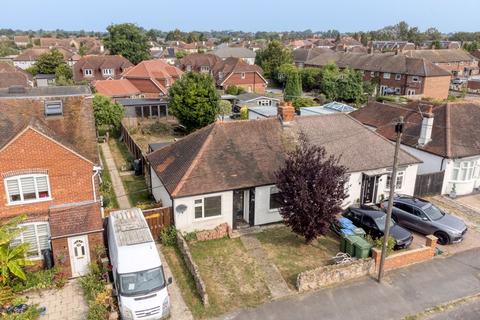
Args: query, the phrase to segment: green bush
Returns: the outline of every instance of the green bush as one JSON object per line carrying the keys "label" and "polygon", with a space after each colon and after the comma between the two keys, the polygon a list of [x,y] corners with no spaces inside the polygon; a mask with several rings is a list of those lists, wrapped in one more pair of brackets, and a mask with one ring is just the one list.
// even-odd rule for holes
{"label": "green bush", "polygon": [[177,237],[177,231],[175,227],[174,226],[170,226],[170,227],[163,229],[160,234],[160,238],[163,245],[168,246],[174,246],[176,245]]}
{"label": "green bush", "polygon": [[[383,241],[384,237],[374,239],[369,235],[367,235],[367,241],[371,243],[374,247],[379,249],[381,250],[383,246]],[[394,252],[394,247],[396,243],[395,239],[391,236],[390,236],[387,243],[387,256],[388,256]]]}
{"label": "green bush", "polygon": [[238,95],[246,92],[244,88],[239,86],[232,85],[228,87],[227,88],[225,91],[226,94],[234,95]]}
{"label": "green bush", "polygon": [[25,281],[19,279],[13,280],[11,286],[14,292],[20,292],[31,289],[45,289],[55,287],[63,286],[65,283],[65,278],[59,273],[57,268],[46,270],[41,270],[34,272],[29,273]]}
{"label": "green bush", "polygon": [[248,107],[244,106],[242,106],[240,110],[240,119],[243,120],[248,120]]}
{"label": "green bush", "polygon": [[4,314],[0,314],[0,318],[3,320],[34,320],[39,318],[40,316],[40,312],[38,309],[38,305],[30,305],[25,312],[21,313]]}
{"label": "green bush", "polygon": [[108,310],[106,306],[102,304],[95,301],[92,301],[89,305],[89,309],[87,315],[87,320],[96,320],[107,319],[108,315]]}
{"label": "green bush", "polygon": [[97,295],[104,290],[105,284],[102,278],[102,271],[97,263],[93,262],[90,266],[90,272],[79,280],[85,296],[88,301],[94,301]]}

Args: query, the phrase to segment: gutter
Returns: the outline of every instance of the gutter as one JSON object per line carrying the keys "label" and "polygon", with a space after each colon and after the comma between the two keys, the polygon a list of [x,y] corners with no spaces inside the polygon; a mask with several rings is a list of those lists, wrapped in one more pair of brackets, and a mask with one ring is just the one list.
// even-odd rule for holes
{"label": "gutter", "polygon": [[92,183],[93,197],[95,203],[97,200],[95,184],[95,177],[99,174],[102,169],[101,167],[97,166],[93,166],[93,170],[94,172],[91,179],[92,179]]}

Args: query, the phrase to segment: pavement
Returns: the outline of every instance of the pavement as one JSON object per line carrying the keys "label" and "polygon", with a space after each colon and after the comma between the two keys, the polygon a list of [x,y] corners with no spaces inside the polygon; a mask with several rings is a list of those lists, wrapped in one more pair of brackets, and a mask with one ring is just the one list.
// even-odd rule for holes
{"label": "pavement", "polygon": [[173,277],[172,273],[161,250],[161,245],[157,243],[157,250],[160,256],[163,266],[166,278],[172,277],[173,281],[171,285],[168,288],[170,298],[171,308],[171,314],[170,319],[175,320],[192,320],[194,319],[192,315],[181,294],[180,288]]}
{"label": "pavement", "polygon": [[464,303],[452,308],[425,318],[425,320],[476,320],[480,319],[480,299],[476,299],[475,301]]}
{"label": "pavement", "polygon": [[86,319],[88,308],[88,306],[77,278],[76,279],[68,281],[64,288],[58,289],[31,291],[25,294],[25,296],[30,304],[37,304],[41,307],[47,308],[45,314],[38,319],[45,320],[63,320],[67,319],[72,320],[82,320]]}
{"label": "pavement", "polygon": [[106,168],[104,169],[109,170],[113,188],[119,205],[120,209],[127,209],[132,207],[130,203],[119,173],[114,160],[109,146],[107,142],[105,142],[100,144],[101,149],[103,153],[105,160],[103,164]]}
{"label": "pavement", "polygon": [[373,320],[401,319],[408,315],[416,314],[430,308],[458,299],[480,293],[480,249],[472,249],[445,258],[439,257],[429,262],[418,264],[388,272],[381,284],[372,278],[366,278],[344,284],[344,285],[306,294],[292,296],[287,298],[274,301],[254,309],[244,310],[225,316],[224,319],[248,320],[289,319],[314,319],[337,320],[351,319],[360,320],[364,319]]}

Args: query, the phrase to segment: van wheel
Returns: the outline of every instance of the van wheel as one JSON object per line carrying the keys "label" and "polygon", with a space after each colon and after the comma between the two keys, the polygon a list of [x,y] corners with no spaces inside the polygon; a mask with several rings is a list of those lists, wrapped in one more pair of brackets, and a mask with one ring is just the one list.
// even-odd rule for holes
{"label": "van wheel", "polygon": [[450,242],[449,237],[445,232],[440,231],[435,233],[434,232],[434,237],[435,235],[438,239],[438,244],[443,245],[445,245],[449,243]]}

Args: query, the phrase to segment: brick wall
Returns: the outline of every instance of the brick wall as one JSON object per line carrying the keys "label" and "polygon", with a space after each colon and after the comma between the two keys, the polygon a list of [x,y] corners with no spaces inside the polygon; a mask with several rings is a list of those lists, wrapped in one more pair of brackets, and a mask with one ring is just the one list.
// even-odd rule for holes
{"label": "brick wall", "polygon": [[[384,270],[386,271],[395,269],[403,267],[412,264],[416,263],[423,262],[430,260],[434,257],[435,250],[437,242],[437,238],[432,235],[427,236],[425,247],[405,251],[388,256],[385,260]],[[378,271],[381,258],[381,250],[373,247],[372,252],[372,257],[375,262],[375,270]]]}
{"label": "brick wall", "polygon": [[226,88],[231,85],[240,86],[246,89],[247,92],[265,93],[266,84],[264,80],[255,72],[245,72],[245,79],[242,80],[241,73],[234,73],[225,81],[223,86]]}
{"label": "brick wall", "polygon": [[196,233],[196,237],[198,241],[204,241],[223,238],[227,236],[230,236],[231,232],[231,230],[228,224],[224,223],[219,225],[215,228],[216,229],[210,230],[199,231]]}
{"label": "brick wall", "polygon": [[91,178],[93,173],[93,164],[81,158],[75,154],[46,137],[31,129],[28,129],[19,137],[15,140],[0,153],[0,173],[3,174],[13,171],[37,169],[48,170],[51,193],[52,200],[43,202],[21,205],[7,205],[7,196],[3,179],[0,185],[0,218],[12,216],[24,213],[31,214],[39,212],[47,212],[49,207],[53,205],[93,200],[93,191]]}
{"label": "brick wall", "polygon": [[447,99],[449,94],[450,80],[451,80],[450,76],[443,76],[441,77],[428,77],[424,79],[424,87],[423,94],[425,97],[429,97],[437,99]]}

